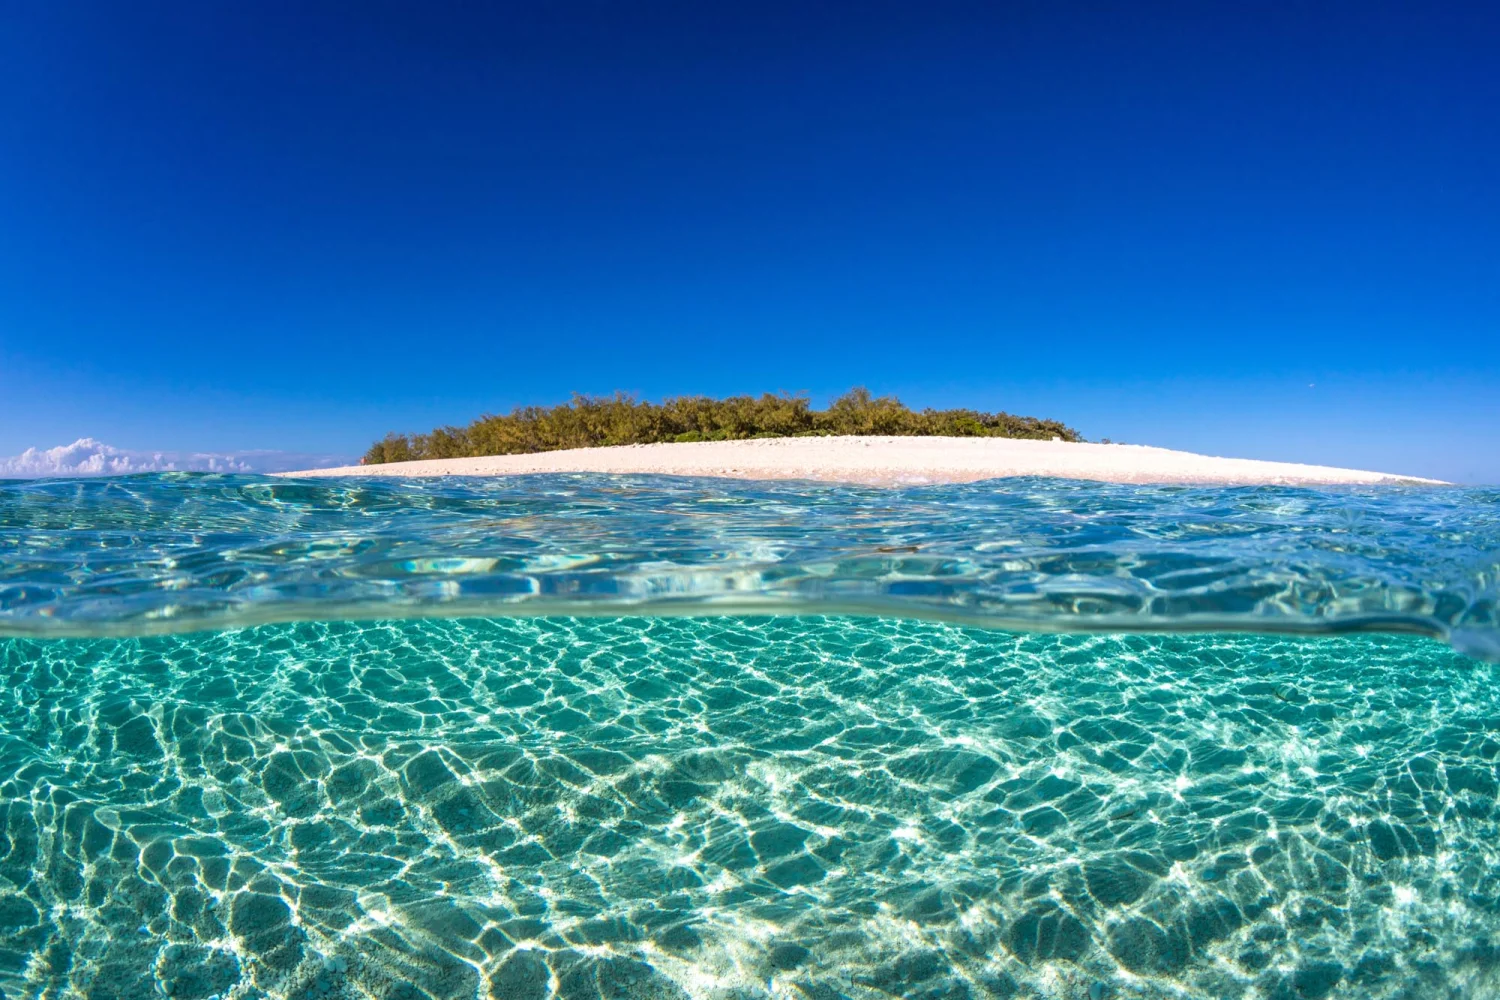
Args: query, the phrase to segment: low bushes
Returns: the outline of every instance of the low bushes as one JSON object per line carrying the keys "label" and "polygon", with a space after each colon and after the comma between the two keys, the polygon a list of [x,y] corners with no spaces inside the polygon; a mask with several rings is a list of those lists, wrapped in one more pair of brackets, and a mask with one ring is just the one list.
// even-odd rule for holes
{"label": "low bushes", "polygon": [[806,396],[764,394],[717,399],[683,395],[652,404],[622,393],[607,397],[577,395],[568,403],[552,407],[520,407],[505,415],[484,415],[466,427],[442,427],[425,434],[391,434],[371,447],[362,460],[368,465],[411,460],[541,452],[581,447],[814,435],[952,436],[1082,440],[1076,432],[1057,421],[963,409],[913,411],[893,397],[872,397],[867,389],[857,388],[834,400],[826,410],[813,410]]}

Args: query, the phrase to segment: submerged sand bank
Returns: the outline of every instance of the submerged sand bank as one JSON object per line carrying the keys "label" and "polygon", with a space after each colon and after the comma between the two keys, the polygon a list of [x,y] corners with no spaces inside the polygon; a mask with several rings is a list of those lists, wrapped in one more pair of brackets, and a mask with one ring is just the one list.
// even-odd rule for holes
{"label": "submerged sand bank", "polygon": [[480,476],[581,472],[654,474],[786,480],[791,479],[884,485],[969,481],[1012,476],[1045,476],[1127,483],[1316,484],[1436,483],[1440,481],[1333,467],[1213,457],[1147,446],[985,438],[897,437],[802,437],[575,449],[532,454],[408,462],[290,472],[281,475],[299,477],[362,476]]}

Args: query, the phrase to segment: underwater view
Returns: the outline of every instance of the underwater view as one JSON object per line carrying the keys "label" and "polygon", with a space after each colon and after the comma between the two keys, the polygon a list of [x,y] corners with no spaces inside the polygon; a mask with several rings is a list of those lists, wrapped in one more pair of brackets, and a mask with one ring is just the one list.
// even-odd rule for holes
{"label": "underwater view", "polygon": [[10,998],[789,998],[1444,998],[1500,996],[1500,491],[1469,488],[1146,487],[1035,479],[894,488],[578,475],[492,480],[318,481],[170,474],[115,479],[0,483],[0,994]]}

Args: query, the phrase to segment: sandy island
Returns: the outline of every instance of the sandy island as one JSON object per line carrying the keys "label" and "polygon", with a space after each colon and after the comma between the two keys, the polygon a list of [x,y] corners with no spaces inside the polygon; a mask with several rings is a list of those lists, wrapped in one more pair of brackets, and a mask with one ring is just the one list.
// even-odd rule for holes
{"label": "sandy island", "polygon": [[482,476],[583,472],[721,477],[772,480],[804,480],[881,485],[966,482],[1011,476],[1042,476],[1126,483],[1231,484],[1436,484],[1442,481],[1333,467],[1214,457],[1147,446],[990,438],[870,437],[773,438],[716,442],[672,443],[564,450],[530,454],[418,461],[279,473],[293,477],[377,476]]}

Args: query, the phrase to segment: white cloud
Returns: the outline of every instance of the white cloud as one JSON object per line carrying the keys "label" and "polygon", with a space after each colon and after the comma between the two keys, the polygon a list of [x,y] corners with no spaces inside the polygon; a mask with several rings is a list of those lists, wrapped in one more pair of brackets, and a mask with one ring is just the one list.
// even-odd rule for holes
{"label": "white cloud", "polygon": [[264,450],[224,453],[155,451],[136,451],[117,448],[90,438],[81,438],[71,444],[45,449],[29,448],[19,455],[0,459],[0,478],[23,478],[122,475],[136,473],[174,471],[237,473],[261,473],[352,464],[347,456],[324,455]]}

